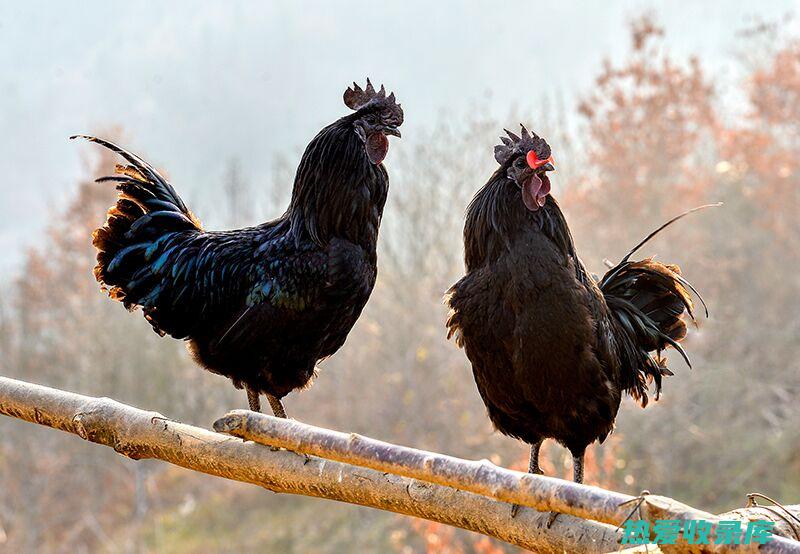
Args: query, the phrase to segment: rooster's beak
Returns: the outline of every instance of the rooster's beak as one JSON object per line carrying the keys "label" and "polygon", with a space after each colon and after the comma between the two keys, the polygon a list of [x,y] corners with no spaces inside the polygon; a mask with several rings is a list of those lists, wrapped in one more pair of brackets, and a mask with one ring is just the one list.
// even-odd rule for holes
{"label": "rooster's beak", "polygon": [[548,162],[540,167],[541,170],[546,172],[549,171],[554,171],[555,169],[554,165],[552,163]]}
{"label": "rooster's beak", "polygon": [[396,127],[388,126],[383,129],[384,134],[391,135],[401,138],[401,134],[399,130]]}

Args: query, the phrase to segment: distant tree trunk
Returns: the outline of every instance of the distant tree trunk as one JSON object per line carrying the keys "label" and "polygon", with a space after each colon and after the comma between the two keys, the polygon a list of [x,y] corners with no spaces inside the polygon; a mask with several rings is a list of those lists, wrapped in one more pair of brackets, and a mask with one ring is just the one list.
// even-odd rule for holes
{"label": "distant tree trunk", "polygon": [[146,468],[140,464],[135,464],[133,468],[134,476],[135,495],[134,496],[134,515],[137,520],[142,520],[148,511],[148,498],[146,488],[146,479],[147,475]]}
{"label": "distant tree trunk", "polygon": [[237,158],[231,158],[227,164],[224,180],[224,190],[226,195],[227,211],[227,225],[232,228],[238,227],[247,224],[252,224],[251,220],[254,214],[252,202],[252,195],[249,190],[249,186],[242,176],[241,161]]}

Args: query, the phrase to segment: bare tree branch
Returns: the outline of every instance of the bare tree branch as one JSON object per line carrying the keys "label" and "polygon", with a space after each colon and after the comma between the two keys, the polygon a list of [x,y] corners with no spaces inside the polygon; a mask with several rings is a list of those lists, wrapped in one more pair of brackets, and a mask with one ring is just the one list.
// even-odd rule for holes
{"label": "bare tree branch", "polygon": [[[396,474],[466,491],[505,502],[528,506],[541,511],[556,511],[583,519],[599,521],[614,525],[622,525],[635,510],[635,516],[653,522],[667,519],[684,521],[701,519],[716,522],[724,518],[691,507],[667,497],[648,494],[637,497],[549,477],[529,474],[498,467],[487,460],[469,461],[437,453],[400,446],[351,433],[347,434],[244,410],[235,410],[214,423],[215,430],[276,447]],[[764,509],[747,509],[725,514],[725,519],[756,519],[752,516],[773,521],[780,521],[773,515],[767,518]],[[760,550],[779,552],[800,552],[800,543],[777,539]],[[729,549],[724,545],[715,546],[708,551],[725,552]],[[743,547],[733,547],[740,552]]]}
{"label": "bare tree branch", "polygon": [[215,430],[271,446],[283,448],[300,453],[314,455],[464,490],[505,502],[532,507],[541,511],[554,511],[615,525],[624,521],[631,510],[630,504],[636,497],[554,478],[515,471],[496,466],[487,460],[469,461],[437,453],[399,446],[356,434],[348,434],[312,426],[298,421],[281,419],[244,410],[234,410],[213,424]]}
{"label": "bare tree branch", "polygon": [[[668,498],[652,495],[634,497],[593,487],[502,469],[486,461],[475,462],[394,445],[353,434],[346,434],[241,410],[233,411],[215,423],[215,429],[262,442],[249,442],[170,420],[159,414],[145,411],[105,398],[94,398],[0,377],[0,413],[73,433],[89,441],[112,447],[120,454],[135,459],[154,458],[208,474],[258,485],[272,491],[325,498],[410,515],[471,530],[538,552],[612,552],[618,550],[619,531],[607,523],[620,524],[635,510],[643,519],[705,519],[716,523],[720,517],[686,506]],[[778,537],[764,545],[739,546],[711,545],[686,549],[688,545],[662,546],[662,552],[751,552],[800,553],[800,542]],[[775,513],[760,507],[723,514],[725,519],[776,519]],[[523,509],[514,518],[510,517],[510,502],[543,510]],[[552,527],[546,527],[550,509],[563,512]]]}
{"label": "bare tree branch", "polygon": [[297,494],[341,501],[423,518],[485,534],[524,548],[544,553],[613,551],[617,549],[619,533],[612,526],[565,516],[558,518],[550,530],[545,526],[549,515],[530,510],[520,510],[515,518],[510,518],[510,505],[463,491],[323,459],[311,458],[288,451],[274,451],[268,447],[170,420],[157,413],[145,411],[105,398],[94,398],[0,377],[0,413],[76,434],[87,440],[110,447],[119,453],[133,459],[155,458],[189,469],[225,478],[254,484],[275,492]]}

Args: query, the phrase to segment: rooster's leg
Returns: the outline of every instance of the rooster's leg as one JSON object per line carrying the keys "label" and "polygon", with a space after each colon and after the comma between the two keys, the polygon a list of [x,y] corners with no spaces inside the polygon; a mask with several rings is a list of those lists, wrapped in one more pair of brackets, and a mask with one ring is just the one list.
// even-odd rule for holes
{"label": "rooster's leg", "polygon": [[543,440],[539,440],[538,442],[532,445],[530,451],[529,468],[528,472],[534,474],[542,475],[543,473],[539,465],[539,456],[540,450]]}
{"label": "rooster's leg", "polygon": [[[530,451],[529,466],[528,473],[542,475],[543,473],[539,466],[539,454],[543,439],[531,445]],[[513,503],[511,514],[512,518],[515,517],[520,507],[519,505]]]}
{"label": "rooster's leg", "polygon": [[249,406],[251,411],[257,412],[261,412],[260,403],[259,392],[255,390],[248,387],[247,392]]}
{"label": "rooster's leg", "polygon": [[275,416],[281,418],[287,418],[286,412],[280,399],[270,394],[266,394],[267,398]]}
{"label": "rooster's leg", "polygon": [[583,471],[584,453],[582,453],[578,456],[573,455],[573,478],[574,482],[579,483],[583,483]]}

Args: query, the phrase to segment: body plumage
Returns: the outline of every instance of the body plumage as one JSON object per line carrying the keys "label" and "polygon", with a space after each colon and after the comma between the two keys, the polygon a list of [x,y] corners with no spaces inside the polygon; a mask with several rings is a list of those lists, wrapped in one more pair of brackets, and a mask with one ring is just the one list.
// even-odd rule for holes
{"label": "body plumage", "polygon": [[335,353],[342,346],[371,294],[377,274],[377,237],[390,182],[382,162],[389,145],[384,134],[400,135],[396,128],[402,123],[402,109],[382,89],[377,93],[369,82],[365,91],[356,85],[345,93],[345,101],[355,112],[322,129],[306,148],[296,173],[290,206],[280,218],[250,228],[219,232],[205,231],[168,182],[142,159],[108,142],[88,137],[122,155],[130,165],[118,167],[118,174],[101,179],[116,182],[121,196],[110,210],[105,225],[95,232],[93,242],[99,253],[95,275],[112,296],[130,309],[139,307],[156,332],[187,340],[194,359],[208,370],[230,378],[237,387],[247,389],[252,409],[259,408],[258,394],[266,393],[276,414],[283,411],[279,398],[309,383],[318,361]]}
{"label": "body plumage", "polygon": [[451,312],[446,326],[470,359],[476,383],[494,427],[531,445],[531,472],[539,473],[538,454],[541,441],[551,437],[569,449],[575,459],[575,480],[581,482],[584,449],[595,440],[603,441],[613,429],[622,396],[626,392],[645,405],[649,381],[655,381],[657,395],[664,375],[671,375],[661,351],[671,345],[683,352],[678,342],[687,334],[683,314],[693,317],[689,284],[681,277],[679,268],[648,259],[631,263],[628,255],[599,282],[589,274],[577,254],[567,222],[556,200],[551,196],[548,172],[554,168],[548,143],[523,128],[522,138],[513,134],[495,149],[500,167],[477,193],[468,209],[464,233],[466,275],[449,289],[447,299]]}

